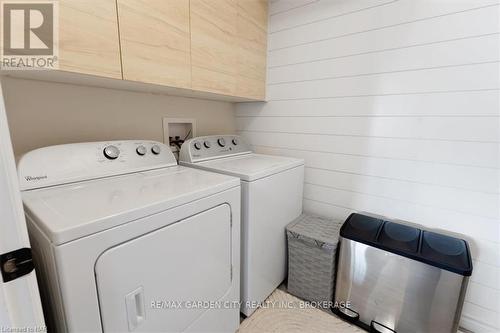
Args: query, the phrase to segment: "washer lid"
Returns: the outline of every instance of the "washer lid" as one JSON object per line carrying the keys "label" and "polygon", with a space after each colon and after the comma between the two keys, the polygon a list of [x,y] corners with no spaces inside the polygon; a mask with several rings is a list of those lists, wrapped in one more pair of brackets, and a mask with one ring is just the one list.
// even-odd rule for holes
{"label": "washer lid", "polygon": [[219,172],[238,177],[243,180],[248,181],[252,181],[269,176],[276,173],[299,166],[304,165],[304,160],[300,159],[278,156],[265,155],[252,153],[239,156],[223,158],[197,163],[195,165],[205,170]]}
{"label": "washer lid", "polygon": [[60,244],[98,232],[168,209],[238,186],[240,182],[237,178],[227,176],[184,167],[175,166],[167,168],[76,183],[22,192],[26,212],[53,243]]}

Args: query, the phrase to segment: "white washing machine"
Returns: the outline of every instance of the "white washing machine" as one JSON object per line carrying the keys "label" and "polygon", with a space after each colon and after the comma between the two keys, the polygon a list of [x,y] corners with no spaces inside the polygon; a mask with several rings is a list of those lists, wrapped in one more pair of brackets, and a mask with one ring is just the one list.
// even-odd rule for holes
{"label": "white washing machine", "polygon": [[285,226],[301,214],[303,193],[304,161],[299,159],[253,153],[249,145],[238,136],[225,135],[200,137],[188,140],[182,145],[179,164],[238,177],[241,179],[242,200],[241,277],[241,311],[248,316],[255,310],[256,304],[261,302],[286,278],[287,256]]}
{"label": "white washing machine", "polygon": [[35,150],[23,156],[18,165],[18,170],[37,272],[40,277],[42,297],[50,331],[71,332],[235,332],[239,325],[240,181],[236,178],[178,166],[170,148],[158,142],[142,141],[114,141],[54,146]]}

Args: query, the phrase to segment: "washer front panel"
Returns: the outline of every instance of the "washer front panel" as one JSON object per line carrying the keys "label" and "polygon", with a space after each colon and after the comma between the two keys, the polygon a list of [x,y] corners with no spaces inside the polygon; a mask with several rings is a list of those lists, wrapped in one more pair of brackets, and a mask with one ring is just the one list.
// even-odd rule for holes
{"label": "washer front panel", "polygon": [[[207,212],[226,203],[231,207],[231,218],[232,222],[231,235],[231,256],[233,271],[233,277],[231,281],[231,287],[221,300],[232,302],[239,302],[240,270],[240,187],[235,187],[219,193],[155,214],[57,246],[53,245],[31,219],[29,220],[30,230],[37,240],[39,248],[53,255],[53,258],[46,257],[42,260],[47,260],[46,270],[50,270],[55,278],[44,281],[50,283],[57,279],[61,299],[51,298],[47,300],[51,303],[50,309],[56,309],[64,307],[64,312],[58,313],[50,313],[56,321],[66,325],[64,332],[102,332],[101,318],[99,308],[96,277],[94,267],[100,256],[108,250],[120,244],[125,244],[129,241],[138,237],[144,236],[180,221],[185,220],[202,212]],[[234,333],[239,326],[239,310],[236,306],[227,310],[208,311],[193,321],[186,332],[201,331],[203,327],[209,327],[214,332]],[[116,280],[128,278],[125,276],[115,276]],[[186,241],[182,246],[191,246],[190,242]],[[122,298],[122,310],[125,306],[125,298]],[[128,261],[126,265],[133,265],[134,261]],[[162,258],[157,257],[157,263],[161,263]],[[153,256],[153,252],[144,255]],[[207,285],[211,286],[211,281],[207,281]]]}

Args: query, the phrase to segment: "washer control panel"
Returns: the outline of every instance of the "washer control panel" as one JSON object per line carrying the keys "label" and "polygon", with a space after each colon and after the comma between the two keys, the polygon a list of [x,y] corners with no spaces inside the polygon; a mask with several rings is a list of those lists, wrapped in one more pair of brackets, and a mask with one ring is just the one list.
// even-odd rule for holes
{"label": "washer control panel", "polygon": [[115,141],[67,144],[36,149],[22,156],[18,164],[18,171],[21,189],[23,190],[63,184],[67,183],[148,170],[177,165],[176,159],[169,148],[162,143],[154,141],[127,140],[125,141]]}
{"label": "washer control panel", "polygon": [[117,147],[113,145],[108,145],[110,146],[106,146],[103,151],[104,156],[108,159],[113,160],[118,158],[120,154],[120,150]]}
{"label": "washer control panel", "polygon": [[214,136],[210,136],[198,137],[187,140],[182,146],[181,148],[179,160],[185,162],[194,163],[217,158],[247,154],[252,152],[250,146],[238,136],[232,135],[216,135]]}
{"label": "washer control panel", "polygon": [[[119,159],[123,161],[123,158],[120,159],[120,157],[129,157],[129,163],[133,164],[137,163],[141,164],[146,160],[152,163],[159,160],[150,157],[155,156],[159,156],[162,152],[162,148],[163,144],[157,142],[125,141],[116,141],[118,142],[103,143],[102,150],[102,155],[108,160],[115,160]],[[133,159],[135,155],[145,158],[135,160]],[[135,149],[135,154],[130,152],[131,149]],[[98,143],[99,150],[101,148]],[[102,162],[104,160],[98,159]],[[127,155],[123,155],[124,152]]]}

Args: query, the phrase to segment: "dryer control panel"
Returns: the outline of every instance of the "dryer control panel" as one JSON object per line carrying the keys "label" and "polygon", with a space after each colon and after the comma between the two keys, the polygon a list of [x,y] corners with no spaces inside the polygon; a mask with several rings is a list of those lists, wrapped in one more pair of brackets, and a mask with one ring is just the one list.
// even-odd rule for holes
{"label": "dryer control panel", "polygon": [[206,136],[193,138],[185,141],[181,148],[179,157],[179,161],[191,163],[194,163],[212,159],[233,156],[251,153],[252,151],[250,147],[241,137],[234,135],[218,135],[214,136]]}
{"label": "dryer control panel", "polygon": [[124,141],[115,141],[80,143],[51,146],[34,150],[22,156],[18,163],[18,173],[21,190],[26,190],[74,182],[143,171],[177,165],[176,160],[169,147],[160,142],[136,140],[126,140]]}

